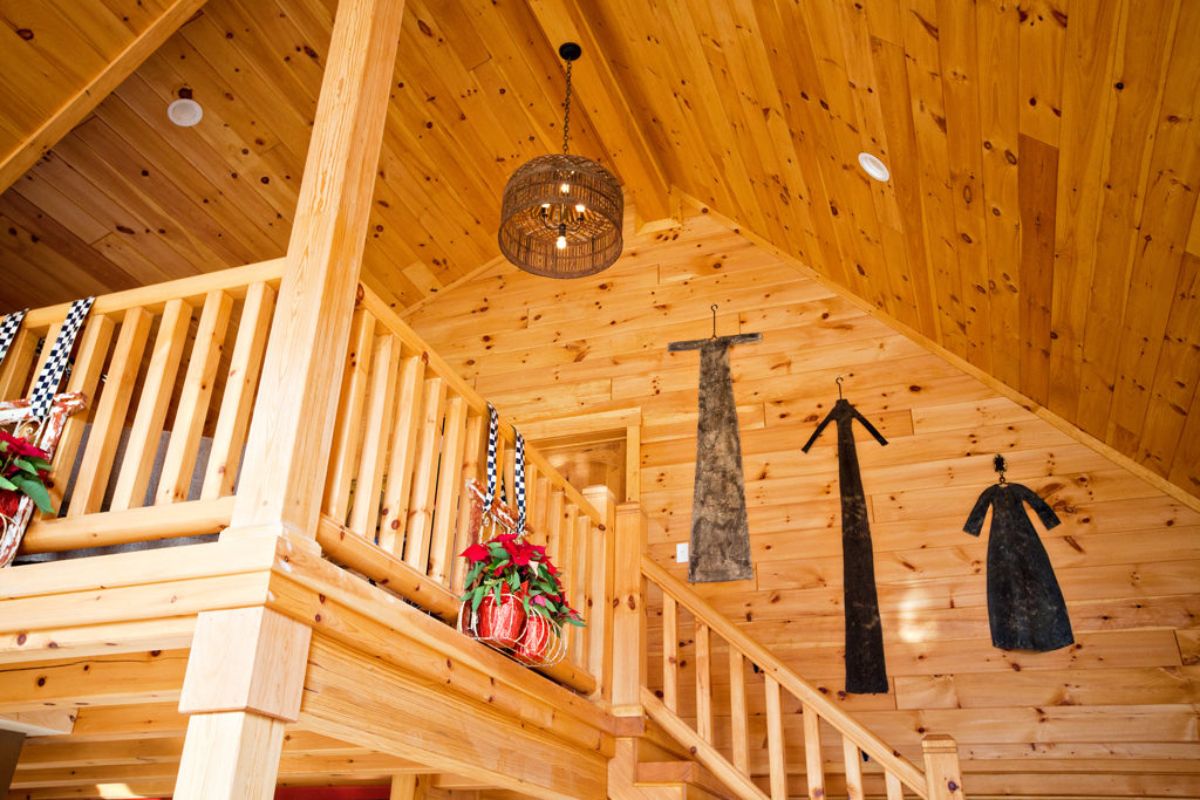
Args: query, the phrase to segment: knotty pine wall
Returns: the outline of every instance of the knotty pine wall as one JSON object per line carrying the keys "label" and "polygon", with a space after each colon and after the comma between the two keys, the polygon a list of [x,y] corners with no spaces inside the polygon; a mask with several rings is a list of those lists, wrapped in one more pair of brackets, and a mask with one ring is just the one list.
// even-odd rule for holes
{"label": "knotty pine wall", "polygon": [[[695,215],[682,230],[629,240],[623,260],[602,275],[567,283],[536,278],[504,265],[444,295],[409,318],[419,333],[504,411],[527,420],[633,406],[642,407],[642,503],[652,519],[650,546],[653,556],[682,579],[686,566],[673,563],[674,544],[688,538],[695,451],[697,353],[668,354],[667,342],[710,335],[710,303],[719,303],[719,333],[761,331],[764,340],[732,350],[756,579],[750,582],[699,585],[700,593],[913,759],[923,732],[950,732],[962,745],[971,794],[1200,795],[1200,595],[1200,516],[940,358],[709,216]],[[960,530],[978,493],[994,481],[992,455],[1005,453],[1011,480],[1028,484],[1051,503],[1065,524],[1042,535],[1069,604],[1076,646],[1047,654],[1007,653],[991,647],[986,608],[986,535],[977,541]],[[891,440],[886,449],[860,436],[859,451],[869,506],[892,692],[886,695],[846,696],[843,692],[842,582],[835,433],[831,427],[807,456],[799,449],[837,395],[834,377],[845,376],[845,394]],[[797,795],[804,761],[799,708],[788,707],[788,756]],[[716,713],[728,714],[726,658],[715,653]],[[752,736],[762,732],[762,694],[751,685]],[[681,687],[686,711],[692,679],[685,664]],[[728,719],[717,718],[718,743],[727,745]],[[765,749],[754,755],[758,771],[766,772]]]}

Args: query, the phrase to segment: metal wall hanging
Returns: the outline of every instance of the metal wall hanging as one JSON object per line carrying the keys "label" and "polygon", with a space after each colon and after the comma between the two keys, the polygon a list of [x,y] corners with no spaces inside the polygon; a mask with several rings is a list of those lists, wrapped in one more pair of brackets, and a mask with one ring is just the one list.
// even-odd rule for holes
{"label": "metal wall hanging", "polygon": [[818,426],[801,451],[807,453],[830,421],[837,421],[837,432],[842,528],[846,669],[846,691],[850,693],[885,693],[889,690],[881,624],[874,572],[873,549],[864,492],[851,423],[857,420],[883,446],[888,442],[858,410],[842,397],[842,377],[837,380],[839,397],[831,411]]}
{"label": "metal wall hanging", "polygon": [[972,510],[963,531],[975,536],[980,535],[989,505],[993,512],[987,556],[987,589],[990,627],[994,646],[1006,650],[1051,651],[1073,643],[1074,639],[1065,602],[1047,553],[1022,504],[1028,502],[1048,530],[1060,525],[1060,520],[1051,507],[1037,494],[1024,485],[1007,483],[1005,475],[1006,466],[1003,456],[995,455],[994,466],[999,476],[998,482],[983,491]]}
{"label": "metal wall hanging", "polygon": [[558,49],[566,65],[566,88],[564,106],[562,153],[539,156],[518,168],[509,179],[504,192],[498,240],[501,251],[509,261],[522,270],[540,276],[559,278],[581,277],[599,272],[612,265],[621,254],[624,210],[623,193],[619,182],[613,174],[598,163],[582,156],[569,154],[572,64],[581,56],[581,47],[569,41]]}
{"label": "metal wall hanging", "polygon": [[733,345],[761,341],[762,334],[755,333],[718,337],[716,329],[717,304],[711,307],[713,315],[713,333],[709,339],[672,342],[668,348],[670,352],[700,350],[699,415],[697,431],[697,450],[689,560],[688,580],[692,582],[709,582],[745,580],[753,577],[750,549],[737,413],[733,391],[728,352]]}

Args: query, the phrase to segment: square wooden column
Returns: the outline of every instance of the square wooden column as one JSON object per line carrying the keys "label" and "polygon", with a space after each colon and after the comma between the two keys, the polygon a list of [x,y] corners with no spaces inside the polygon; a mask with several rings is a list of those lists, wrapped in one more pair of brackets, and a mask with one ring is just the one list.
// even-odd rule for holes
{"label": "square wooden column", "polygon": [[294,220],[257,402],[259,409],[251,425],[230,533],[236,535],[250,529],[315,536],[358,282],[387,111],[404,4],[403,0],[340,0]]}
{"label": "square wooden column", "polygon": [[285,724],[298,720],[312,629],[263,607],[200,613],[179,703],[180,712],[190,715],[174,797],[178,800],[261,800],[273,797]]}

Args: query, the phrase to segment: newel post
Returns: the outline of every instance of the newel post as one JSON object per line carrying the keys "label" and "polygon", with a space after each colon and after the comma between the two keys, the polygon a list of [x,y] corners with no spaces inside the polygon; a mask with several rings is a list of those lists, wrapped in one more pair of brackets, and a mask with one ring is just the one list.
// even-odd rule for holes
{"label": "newel post", "polygon": [[624,503],[617,507],[614,568],[613,619],[612,712],[618,716],[641,716],[643,712],[640,699],[641,689],[647,681],[645,593],[641,567],[641,561],[645,548],[645,521],[639,503]]}
{"label": "newel post", "polygon": [[[338,6],[267,351],[231,523],[221,537],[292,534],[296,542],[317,549],[315,538],[352,318],[403,13],[404,0],[341,0]],[[273,798],[285,724],[298,720],[312,632],[308,626],[262,606],[200,614],[179,704],[189,719],[174,795],[177,800],[267,800]]]}
{"label": "newel post", "polygon": [[382,142],[404,6],[403,0],[340,0],[336,17],[293,224],[257,401],[260,411],[252,421],[230,532],[253,530],[315,537],[341,385]]}
{"label": "newel post", "polygon": [[616,537],[616,496],[608,486],[598,485],[585,488],[582,493],[586,500],[601,514],[602,526],[597,532],[592,552],[598,554],[587,578],[591,585],[592,606],[584,610],[590,629],[588,662],[590,671],[597,680],[597,688],[594,696],[611,702],[613,657],[613,602],[615,581]]}
{"label": "newel post", "polygon": [[966,797],[963,791],[957,745],[954,739],[947,735],[934,734],[925,736],[922,742],[929,800],[962,800]]}

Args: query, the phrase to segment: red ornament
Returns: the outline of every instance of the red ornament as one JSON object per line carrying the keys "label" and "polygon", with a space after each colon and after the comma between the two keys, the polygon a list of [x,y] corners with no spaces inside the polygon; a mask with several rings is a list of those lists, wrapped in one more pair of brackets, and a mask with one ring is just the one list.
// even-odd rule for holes
{"label": "red ornament", "polygon": [[521,637],[526,621],[526,616],[521,603],[515,595],[503,594],[498,604],[493,594],[488,593],[479,604],[477,631],[478,637],[505,647],[515,647]]}

